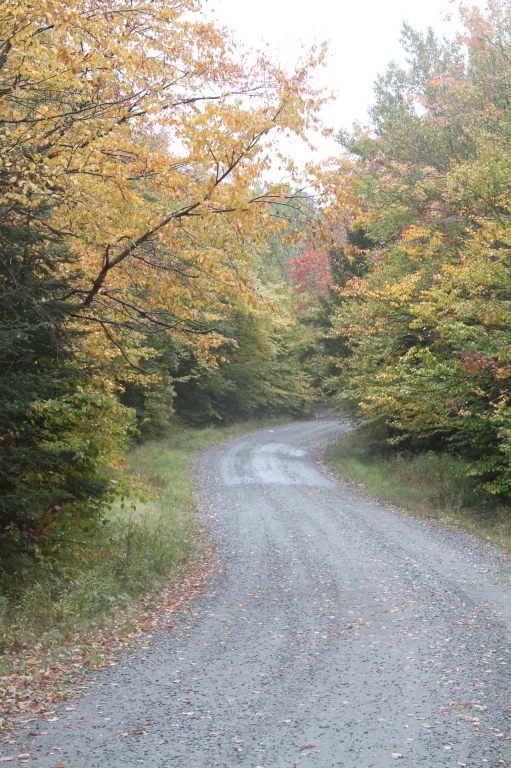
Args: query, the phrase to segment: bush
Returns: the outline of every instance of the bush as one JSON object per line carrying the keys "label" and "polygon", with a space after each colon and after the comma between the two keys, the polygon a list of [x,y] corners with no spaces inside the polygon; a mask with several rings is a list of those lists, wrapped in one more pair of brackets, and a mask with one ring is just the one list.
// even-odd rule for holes
{"label": "bush", "polygon": [[390,431],[382,421],[363,425],[346,435],[328,449],[325,455],[328,462],[348,480],[365,486],[367,490],[391,502],[410,507],[415,511],[434,510],[442,512],[456,512],[462,509],[479,509],[496,508],[496,502],[490,497],[481,495],[477,490],[477,482],[469,476],[470,464],[461,458],[445,453],[437,453],[432,450],[418,452],[389,444]]}

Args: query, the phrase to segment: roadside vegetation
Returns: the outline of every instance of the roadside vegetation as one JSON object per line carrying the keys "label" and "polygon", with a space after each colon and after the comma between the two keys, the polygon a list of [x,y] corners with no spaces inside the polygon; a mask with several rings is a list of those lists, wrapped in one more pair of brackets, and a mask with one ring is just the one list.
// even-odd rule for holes
{"label": "roadside vegetation", "polygon": [[135,0],[129,3],[94,0],[58,0],[33,4],[28,0],[8,0],[0,6],[0,684],[4,709],[12,714],[47,708],[86,672],[114,662],[116,653],[136,645],[162,615],[200,592],[213,557],[195,516],[189,464],[198,449],[264,424],[267,418],[290,420],[306,412],[315,393],[300,361],[310,333],[296,318],[286,263],[315,231],[316,210],[290,160],[285,162],[288,184],[263,180],[283,133],[307,140],[326,96],[313,85],[312,71],[324,61],[324,47],[308,51],[293,72],[239,45],[211,21],[208,5],[200,0]]}
{"label": "roadside vegetation", "polygon": [[212,426],[199,429],[176,424],[165,437],[136,446],[128,455],[130,471],[150,489],[144,502],[116,504],[110,510],[101,534],[49,568],[44,564],[34,566],[4,582],[0,605],[0,683],[3,713],[44,712],[52,702],[58,701],[88,671],[107,666],[122,650],[128,652],[156,627],[160,612],[179,610],[177,598],[196,596],[204,584],[214,555],[196,517],[191,474],[194,459],[202,449],[237,435],[286,422],[288,417],[253,420],[225,427]]}
{"label": "roadside vegetation", "polygon": [[[299,363],[304,332],[294,314],[284,263],[302,236],[313,229],[314,208],[288,163],[289,185],[262,181],[283,132],[307,140],[325,96],[312,84],[312,71],[323,61],[324,49],[310,50],[290,73],[262,55],[244,49],[211,21],[207,5],[199,0],[137,0],[133,3],[75,0],[36,3],[25,0],[8,0],[0,5],[0,512],[0,594],[26,575],[48,586],[53,576],[56,587],[36,602],[65,614],[64,596],[74,589],[90,596],[80,616],[113,599],[121,604],[131,587],[144,590],[148,541],[155,539],[162,572],[188,541],[186,530],[174,525],[171,537],[155,511],[150,521],[116,532],[112,511],[133,499],[149,504],[152,489],[128,472],[125,457],[133,441],[155,440],[172,428],[177,418],[198,427],[272,415],[300,413],[312,396],[310,384]],[[97,593],[65,575],[75,559],[92,564],[102,557],[105,531],[110,532],[104,582],[114,572],[127,587],[114,597],[111,586]],[[26,615],[37,609],[27,604]]]}
{"label": "roadside vegetation", "polygon": [[436,520],[444,524],[458,527],[511,555],[511,516],[509,507],[495,499],[478,493],[476,480],[467,476],[467,463],[463,459],[447,453],[436,453],[432,451],[395,450],[387,443],[385,431],[381,425],[367,424],[357,428],[329,446],[324,455],[325,463],[333,473],[358,490],[402,508],[411,514]]}
{"label": "roadside vegetation", "polygon": [[[47,651],[46,670],[61,643],[65,658],[54,667],[100,665],[129,625],[135,634],[143,630],[149,595],[199,569],[206,551],[194,515],[188,468],[192,451],[249,428],[249,419],[300,418],[317,396],[359,411],[368,424],[327,452],[328,459],[349,481],[406,508],[456,524],[502,547],[509,547],[511,480],[511,117],[511,2],[489,0],[486,11],[459,5],[463,31],[450,40],[402,27],[406,66],[391,65],[377,80],[368,125],[337,134],[343,157],[299,172],[292,159],[278,156],[282,134],[309,142],[312,130],[321,130],[319,111],[329,96],[313,84],[327,48],[313,47],[289,71],[261,53],[244,49],[213,23],[204,0],[134,0],[128,4],[101,0],[4,0],[0,10],[0,634],[7,671],[16,662],[35,686],[30,658],[45,680],[39,658]],[[276,156],[288,183],[268,181]]]}
{"label": "roadside vegetation", "polygon": [[[358,404],[367,421],[385,424],[396,455],[413,447],[413,453],[437,454],[448,467],[457,466],[475,481],[481,504],[508,505],[511,497],[511,320],[511,197],[508,179],[511,163],[509,78],[511,74],[511,4],[502,0],[490,0],[485,11],[460,4],[461,32],[448,41],[430,29],[422,34],[404,24],[402,36],[405,66],[393,63],[376,80],[369,124],[337,135],[346,152],[346,179],[355,197],[351,235],[344,251],[351,263],[339,288],[337,305],[332,308],[329,335],[344,345],[333,382],[341,402]],[[356,242],[357,232],[365,235],[365,245]]]}
{"label": "roadside vegetation", "polygon": [[107,647],[122,646],[120,637],[143,628],[147,601],[200,570],[206,550],[195,516],[189,476],[190,455],[203,446],[250,428],[250,420],[277,417],[291,419],[306,411],[314,393],[300,362],[307,331],[295,315],[285,263],[312,229],[316,211],[288,159],[286,184],[263,181],[282,133],[305,139],[317,125],[324,94],[313,85],[312,72],[324,60],[324,47],[309,51],[291,72],[271,60],[241,47],[211,20],[208,6],[200,0],[136,0],[130,3],[81,0],[42,2],[8,0],[0,6],[0,569],[0,648],[5,675],[17,666],[28,678],[5,683],[4,696],[17,696],[37,679],[56,685],[66,664],[78,669],[103,664]]}
{"label": "roadside vegetation", "polygon": [[509,0],[488,0],[485,10],[458,3],[459,26],[448,39],[430,29],[420,33],[404,23],[402,32],[403,64],[392,62],[375,80],[374,99],[366,124],[339,131],[337,138],[344,151],[337,172],[348,210],[342,235],[326,254],[301,252],[290,263],[302,321],[314,334],[303,361],[316,387],[344,408],[353,408],[366,425],[327,454],[347,479],[396,504],[453,522],[500,546],[509,547],[511,495],[511,241],[510,145],[511,7]]}

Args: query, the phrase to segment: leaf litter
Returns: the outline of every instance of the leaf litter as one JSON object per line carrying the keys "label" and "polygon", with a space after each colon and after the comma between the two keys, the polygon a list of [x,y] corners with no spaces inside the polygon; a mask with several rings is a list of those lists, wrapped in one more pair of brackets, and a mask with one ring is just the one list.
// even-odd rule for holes
{"label": "leaf litter", "polygon": [[[3,673],[0,677],[0,732],[11,731],[18,726],[41,719],[49,722],[57,720],[55,706],[79,695],[94,678],[93,674],[116,664],[119,656],[148,646],[155,632],[172,630],[180,614],[193,611],[193,604],[202,594],[217,563],[211,547],[185,571],[184,576],[177,583],[141,597],[125,610],[112,614],[103,626],[89,628],[83,632],[77,632],[64,641],[44,636],[34,645],[27,644],[0,656],[0,668]],[[8,762],[14,758],[1,757],[0,762]],[[75,707],[69,706],[67,710],[71,711]]]}

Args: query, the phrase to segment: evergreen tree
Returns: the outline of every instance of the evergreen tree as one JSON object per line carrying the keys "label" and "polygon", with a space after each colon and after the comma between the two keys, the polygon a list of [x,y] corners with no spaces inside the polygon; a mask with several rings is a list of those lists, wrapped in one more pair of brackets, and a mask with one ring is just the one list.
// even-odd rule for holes
{"label": "evergreen tree", "polygon": [[[77,434],[84,421],[107,428],[108,415],[116,406],[105,384],[94,380],[94,374],[76,361],[77,333],[70,330],[69,318],[60,299],[67,292],[75,270],[69,252],[58,235],[44,225],[44,213],[13,216],[12,210],[0,213],[0,521],[2,535],[0,541],[0,567],[7,572],[17,571],[35,555],[59,554],[78,527],[90,527],[99,516],[100,504],[112,494],[112,481],[103,471],[101,432]],[[126,419],[119,413],[121,426]]]}

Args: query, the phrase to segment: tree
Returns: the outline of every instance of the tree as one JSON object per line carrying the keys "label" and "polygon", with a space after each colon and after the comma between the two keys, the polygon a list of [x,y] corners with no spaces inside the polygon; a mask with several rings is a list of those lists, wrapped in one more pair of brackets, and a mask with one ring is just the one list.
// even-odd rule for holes
{"label": "tree", "polygon": [[[9,0],[0,7],[1,93],[0,119],[3,129],[1,151],[8,187],[11,220],[35,211],[42,202],[52,201],[51,219],[44,224],[65,236],[81,266],[80,276],[59,298],[69,313],[94,336],[97,327],[103,335],[101,346],[126,353],[126,338],[146,329],[165,331],[178,341],[194,339],[199,355],[221,342],[211,328],[205,330],[201,321],[220,318],[227,302],[251,301],[250,253],[263,242],[274,223],[267,204],[287,197],[287,189],[277,186],[259,195],[254,187],[269,163],[268,152],[278,131],[290,131],[302,137],[316,121],[323,97],[310,85],[310,69],[320,62],[324,51],[312,52],[290,76],[261,56],[240,51],[225,30],[218,30],[201,18],[201,4],[195,0],[138,0],[134,2],[95,0],[31,3],[26,0]],[[136,365],[138,340],[128,353]]]}
{"label": "tree", "polygon": [[46,546],[45,555],[82,527],[93,528],[115,490],[130,490],[121,470],[124,444],[133,413],[117,399],[117,384],[142,389],[152,397],[169,385],[167,360],[186,347],[198,359],[207,361],[226,340],[219,328],[225,316],[265,305],[251,274],[253,255],[265,245],[268,233],[283,226],[269,211],[269,204],[286,204],[290,191],[279,184],[260,193],[260,176],[267,167],[275,133],[288,130],[303,138],[316,121],[323,97],[310,84],[310,69],[322,60],[323,51],[313,51],[290,76],[259,54],[240,51],[227,33],[206,21],[199,0],[40,0],[8,0],[0,5],[0,267],[3,419],[1,437],[2,526],[12,562]]}
{"label": "tree", "polygon": [[123,451],[131,413],[119,405],[113,383],[72,351],[78,343],[77,332],[66,327],[67,315],[54,301],[55,292],[64,292],[69,285],[54,263],[66,264],[72,275],[76,266],[61,239],[28,217],[25,226],[0,223],[0,486],[0,558],[4,572],[19,571],[35,555],[53,558],[69,548],[75,538],[98,527],[105,506],[120,491],[128,492],[127,484],[122,473]]}
{"label": "tree", "polygon": [[211,423],[227,423],[238,420],[284,413],[298,415],[305,412],[313,395],[307,376],[301,368],[300,361],[302,334],[294,316],[286,291],[281,289],[279,314],[262,310],[253,310],[249,312],[234,312],[224,322],[224,332],[231,341],[218,349],[222,356],[214,367],[191,357],[188,367],[184,366],[181,370],[184,375],[174,383],[177,395],[175,405],[177,414],[195,426]]}
{"label": "tree", "polygon": [[466,31],[452,43],[438,41],[431,31],[423,37],[405,26],[404,39],[409,68],[403,71],[394,65],[377,82],[372,129],[340,137],[352,158],[351,170],[346,172],[352,191],[360,196],[355,225],[364,227],[374,244],[367,256],[368,274],[349,280],[341,293],[346,299],[338,309],[333,323],[337,333],[349,338],[350,348],[339,383],[346,398],[356,398],[370,420],[384,419],[392,429],[395,441],[411,438],[418,444],[456,451],[471,461],[471,472],[480,478],[480,489],[508,497],[511,489],[510,331],[509,290],[511,241],[509,227],[509,97],[508,92],[511,8],[507,2],[491,1],[487,13],[459,6]]}

